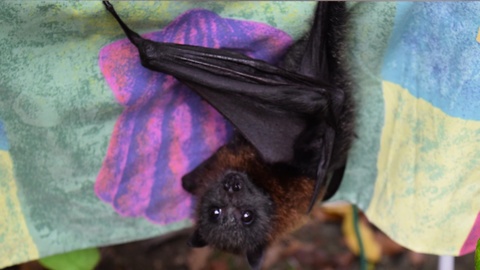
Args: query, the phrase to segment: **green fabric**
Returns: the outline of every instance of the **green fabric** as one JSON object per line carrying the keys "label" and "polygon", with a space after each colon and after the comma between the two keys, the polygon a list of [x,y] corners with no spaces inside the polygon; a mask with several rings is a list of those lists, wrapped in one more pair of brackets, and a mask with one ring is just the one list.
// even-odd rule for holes
{"label": "green fabric", "polygon": [[[17,196],[21,206],[21,215],[7,218],[24,218],[29,234],[40,257],[91,247],[107,245],[152,237],[189,226],[188,221],[162,226],[155,225],[142,218],[125,218],[120,216],[108,205],[99,200],[93,192],[93,185],[105,155],[114,124],[122,110],[114,98],[99,70],[98,55],[100,48],[107,44],[124,37],[119,27],[115,24],[100,1],[65,2],[61,1],[1,1],[0,6],[0,96],[0,118],[7,135],[9,148],[8,153],[13,161],[15,183],[19,192],[5,196]],[[116,8],[135,30],[142,33],[160,29],[181,13],[192,8],[206,8],[214,11],[221,16],[264,22],[283,30],[295,38],[301,36],[309,27],[308,21],[313,13],[314,2],[235,2],[229,3],[207,2],[137,2],[118,1],[114,3]],[[4,261],[0,258],[0,267],[37,258],[26,255],[19,255]],[[15,247],[9,246],[0,237],[0,254]]]}
{"label": "green fabric", "polygon": [[356,106],[356,138],[352,147],[341,187],[338,192],[330,201],[340,200],[338,199],[354,202],[362,209],[366,209],[370,203],[376,178],[377,156],[380,146],[380,138],[383,125],[384,105],[382,93],[382,79],[380,75],[383,63],[383,56],[387,48],[394,22],[397,5],[393,2],[379,2],[363,3],[348,3],[351,16],[351,27],[348,39],[348,58],[350,62],[350,71],[354,78],[354,89],[361,89],[361,91],[354,91]]}
{"label": "green fabric", "polygon": [[[123,110],[113,95],[99,68],[99,52],[102,47],[125,37],[100,1],[63,2],[59,1],[2,1],[0,5],[0,141],[0,225],[0,267],[74,250],[108,245],[153,237],[190,226],[187,220],[164,226],[155,225],[143,218],[124,218],[94,195],[94,183],[106,154],[115,124]],[[424,209],[444,209],[429,201],[416,209],[418,218],[410,222],[412,208],[405,209],[405,203],[394,203],[393,198],[405,198],[401,187],[426,199],[409,181],[417,180],[416,184],[424,184],[418,175],[409,173],[434,172],[428,165],[443,166],[432,157],[422,163],[404,156],[388,152],[388,139],[395,138],[398,145],[430,151],[427,146],[448,157],[439,160],[448,161],[449,150],[438,143],[422,144],[431,138],[420,132],[426,124],[455,123],[448,127],[451,140],[455,141],[456,124],[463,128],[470,140],[475,141],[480,122],[471,105],[459,106],[445,97],[457,91],[456,84],[467,87],[458,96],[476,103],[478,92],[478,58],[473,57],[479,48],[472,29],[466,34],[438,31],[428,36],[432,11],[436,8],[435,29],[442,29],[442,22],[469,26],[477,22],[468,17],[478,9],[479,5],[457,6],[453,3],[437,6],[426,4],[379,2],[348,2],[351,18],[347,44],[350,69],[354,78],[354,93],[357,106],[356,139],[351,150],[342,186],[331,201],[344,200],[357,204],[379,226],[409,248],[418,248],[423,252],[461,254],[472,251],[478,232],[478,203],[470,197],[457,196],[450,202],[462,205],[462,221],[446,222],[459,217],[459,211],[449,208],[449,214],[443,216]],[[132,28],[141,33],[160,30],[185,11],[194,8],[207,8],[224,17],[263,22],[287,32],[295,41],[309,29],[316,2],[186,2],[182,1],[148,2],[120,1],[113,4]],[[442,236],[425,226],[432,218],[442,223],[436,229],[456,238],[456,243],[444,243]],[[449,193],[435,198],[435,202],[449,204],[444,199],[459,187],[452,185]],[[439,63],[445,59],[440,56],[428,63],[429,48],[452,63]],[[453,50],[450,41],[465,48],[460,54],[445,53]],[[396,104],[408,105],[424,113],[419,117],[413,109],[397,110]],[[430,91],[439,91],[444,100],[429,97]],[[433,184],[443,175],[424,175]],[[404,179],[394,174],[399,172],[415,176]],[[396,157],[400,162],[388,164],[388,157]],[[397,64],[403,65],[402,73],[397,77]],[[472,186],[469,194],[478,193],[478,187]],[[408,202],[415,205],[420,197],[416,197]],[[449,180],[441,179],[444,185],[450,186]],[[416,228],[406,230],[408,224],[414,224]],[[427,72],[415,73],[411,69],[419,69]],[[473,157],[469,169],[477,164]],[[474,176],[477,171],[463,172]],[[462,59],[459,66],[455,58]],[[399,131],[391,126],[405,129]]]}

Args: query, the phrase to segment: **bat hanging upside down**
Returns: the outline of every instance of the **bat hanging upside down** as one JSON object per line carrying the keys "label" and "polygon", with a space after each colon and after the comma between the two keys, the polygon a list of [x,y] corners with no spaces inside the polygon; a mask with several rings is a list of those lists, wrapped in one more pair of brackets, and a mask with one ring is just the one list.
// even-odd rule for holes
{"label": "bat hanging upside down", "polygon": [[310,33],[291,48],[280,68],[232,51],[169,43],[160,43],[145,39],[130,29],[120,18],[109,1],[104,1],[106,8],[116,19],[133,45],[138,49],[142,65],[151,70],[172,75],[193,90],[214,107],[236,127],[235,137],[182,179],[184,189],[198,197],[196,215],[197,223],[190,241],[190,246],[197,247],[209,245],[222,250],[245,255],[252,269],[260,269],[264,251],[276,238],[298,227],[318,198],[327,199],[335,193],[341,181],[348,151],[353,138],[354,108],[350,90],[350,81],[344,66],[344,39],[346,16],[345,2],[318,2],[315,17]]}

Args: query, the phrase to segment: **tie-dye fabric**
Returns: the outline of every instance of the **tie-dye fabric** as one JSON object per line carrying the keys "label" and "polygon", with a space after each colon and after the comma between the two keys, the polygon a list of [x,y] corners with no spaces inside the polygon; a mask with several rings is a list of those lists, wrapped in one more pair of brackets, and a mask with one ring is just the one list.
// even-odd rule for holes
{"label": "tie-dye fabric", "polygon": [[[165,224],[186,219],[190,216],[192,202],[191,198],[181,187],[181,177],[199,164],[225,143],[232,129],[220,114],[193,92],[170,76],[147,70],[141,66],[137,50],[126,38],[101,48],[99,62],[101,71],[119,103],[125,108],[117,121],[106,157],[96,182],[96,193],[103,200],[112,204],[119,213],[126,216],[143,216],[156,223]],[[254,22],[224,19],[212,12],[204,10],[193,10],[182,15],[170,23],[164,30],[144,35],[145,38],[161,42],[171,42],[217,48],[227,48],[274,64],[291,44],[291,37],[284,32],[267,25]]]}
{"label": "tie-dye fabric", "polygon": [[[476,240],[480,237],[480,224],[477,219],[480,212],[480,44],[476,40],[480,19],[480,3],[457,2],[453,3],[398,3],[394,26],[382,67],[382,95],[384,99],[384,121],[377,160],[377,174],[374,192],[367,213],[377,226],[388,232],[400,243],[420,252],[463,254],[474,251]],[[403,234],[404,230],[412,233]]]}
{"label": "tie-dye fabric", "polygon": [[[144,239],[191,226],[191,198],[181,189],[179,177],[209,155],[229,137],[231,129],[218,113],[171,77],[149,71],[141,67],[134,49],[124,38],[124,34],[100,1],[1,1],[0,7],[0,156],[0,267],[68,251]],[[115,6],[132,28],[152,39],[233,49],[270,62],[277,61],[294,39],[306,33],[315,3],[259,2],[150,2],[118,1]]]}
{"label": "tie-dye fabric", "polygon": [[[180,177],[206,158],[227,140],[232,129],[222,117],[195,94],[171,77],[141,68],[136,51],[125,38],[117,24],[99,1],[64,2],[52,1],[5,1],[0,4],[0,171],[0,267],[68,251],[144,239],[191,226],[191,210],[195,202],[180,187]],[[333,200],[345,200],[359,205],[374,224],[398,242],[420,252],[457,255],[471,252],[480,234],[480,165],[480,42],[480,3],[348,3],[352,16],[348,45],[358,104],[357,137],[352,149],[342,185]],[[289,46],[309,29],[315,2],[174,2],[118,1],[114,6],[131,27],[151,39],[235,50],[273,63],[279,60]]]}
{"label": "tie-dye fabric", "polygon": [[[480,44],[476,39],[480,23],[480,3],[463,2],[449,3],[411,3],[404,2],[379,5],[372,3],[359,4],[352,7],[355,16],[351,40],[351,56],[356,83],[359,87],[357,140],[352,149],[344,180],[336,198],[358,203],[373,223],[400,244],[416,251],[425,253],[458,255],[472,252],[480,235],[480,112]],[[379,30],[379,25],[387,26]]]}

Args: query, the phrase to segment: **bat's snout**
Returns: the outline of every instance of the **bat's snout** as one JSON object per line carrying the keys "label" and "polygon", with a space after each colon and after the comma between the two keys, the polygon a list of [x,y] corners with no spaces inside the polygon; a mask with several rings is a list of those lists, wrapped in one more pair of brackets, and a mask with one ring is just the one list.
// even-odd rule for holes
{"label": "bat's snout", "polygon": [[244,174],[236,172],[230,172],[224,176],[223,183],[223,189],[229,193],[233,193],[236,192],[241,191],[244,186],[246,178]]}

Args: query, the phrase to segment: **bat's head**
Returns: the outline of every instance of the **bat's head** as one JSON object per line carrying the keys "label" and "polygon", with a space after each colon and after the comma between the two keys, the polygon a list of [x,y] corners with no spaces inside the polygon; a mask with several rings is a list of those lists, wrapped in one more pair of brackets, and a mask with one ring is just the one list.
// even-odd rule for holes
{"label": "bat's head", "polygon": [[218,182],[214,184],[207,190],[199,201],[198,212],[197,231],[191,239],[192,246],[209,244],[219,249],[235,253],[246,253],[250,263],[260,260],[264,248],[267,243],[268,236],[271,232],[272,226],[273,204],[269,196],[251,182],[248,175],[242,172],[232,171],[227,171]]}
{"label": "bat's head", "polygon": [[269,241],[273,226],[274,204],[269,194],[255,182],[255,177],[259,176],[251,170],[257,166],[252,164],[252,153],[246,153],[235,149],[235,155],[231,155],[232,147],[223,147],[215,155],[186,176],[182,180],[184,188],[198,195],[197,216],[197,225],[195,231],[190,240],[190,245],[194,247],[209,245],[222,250],[235,253],[245,254],[253,269],[258,268],[265,248]]}

